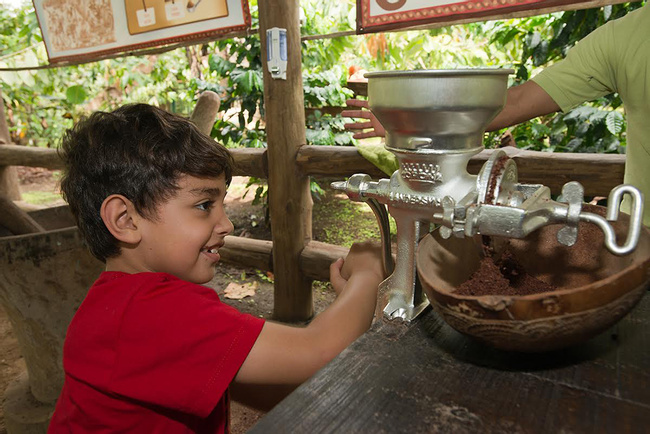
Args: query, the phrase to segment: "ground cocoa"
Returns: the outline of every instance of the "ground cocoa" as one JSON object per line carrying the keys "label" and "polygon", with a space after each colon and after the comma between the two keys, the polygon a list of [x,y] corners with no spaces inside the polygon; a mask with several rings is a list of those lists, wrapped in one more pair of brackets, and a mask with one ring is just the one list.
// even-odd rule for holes
{"label": "ground cocoa", "polygon": [[485,295],[528,295],[551,291],[558,289],[554,286],[546,283],[528,274],[512,253],[507,246],[500,256],[496,259],[489,237],[484,237],[483,249],[484,256],[479,264],[479,268],[471,275],[469,279],[458,287],[454,293],[458,295],[480,296]]}

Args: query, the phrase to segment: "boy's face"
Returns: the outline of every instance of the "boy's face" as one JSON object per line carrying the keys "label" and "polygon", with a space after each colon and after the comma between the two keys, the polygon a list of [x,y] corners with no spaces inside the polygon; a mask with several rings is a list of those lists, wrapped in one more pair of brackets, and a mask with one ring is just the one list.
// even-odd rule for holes
{"label": "boy's face", "polygon": [[194,283],[206,283],[214,277],[215,267],[220,257],[216,251],[224,245],[224,237],[235,229],[223,210],[226,191],[225,177],[211,178],[197,178],[184,174],[178,181],[179,189],[174,197],[157,207],[157,219],[139,221],[142,237],[138,247],[142,271],[165,272]]}

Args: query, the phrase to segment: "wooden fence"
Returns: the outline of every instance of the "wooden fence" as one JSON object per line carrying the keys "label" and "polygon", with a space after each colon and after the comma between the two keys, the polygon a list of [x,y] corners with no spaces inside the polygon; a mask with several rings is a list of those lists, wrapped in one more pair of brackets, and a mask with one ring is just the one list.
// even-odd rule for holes
{"label": "wooden fence", "polygon": [[[312,279],[327,280],[330,263],[347,253],[346,248],[311,240],[311,227],[306,233],[292,234],[295,223],[291,223],[279,233],[274,231],[273,238],[300,242],[293,246],[276,248],[273,242],[228,236],[225,247],[220,251],[225,262],[276,272],[276,282],[275,317],[285,320],[307,319],[312,313],[310,285]],[[517,164],[520,182],[547,185],[554,194],[559,194],[564,183],[578,180],[584,187],[586,196],[606,196],[612,188],[623,182],[625,155],[604,154],[546,153],[507,147],[503,148]],[[290,184],[293,177],[305,179],[310,176],[342,179],[355,173],[366,173],[375,178],[382,178],[387,176],[360,155],[354,147],[309,146],[294,142],[295,153],[285,153],[284,157],[295,169],[287,172],[286,164],[281,172],[287,174],[283,182]],[[61,169],[63,165],[56,150],[12,145],[0,145],[0,170],[12,166],[40,167],[54,170]],[[233,149],[236,166],[234,175],[270,178],[269,149]],[[285,282],[279,296],[277,289],[277,272],[274,268],[274,254],[285,254],[287,249],[297,249],[297,262],[290,255],[283,259],[284,263],[298,263],[296,268],[308,288],[297,289]],[[470,173],[476,174],[493,151],[484,150],[470,160],[468,167]],[[283,219],[284,211],[271,209],[271,220]],[[354,84],[356,93],[364,94],[364,84]],[[277,183],[269,182],[269,188],[274,192],[284,187],[277,187]],[[311,224],[310,206],[307,215],[300,217]],[[296,293],[304,295],[298,303],[294,297]],[[282,201],[293,201],[293,196],[287,195]],[[276,165],[284,164],[276,156]],[[270,202],[270,207],[279,207],[277,203]]]}

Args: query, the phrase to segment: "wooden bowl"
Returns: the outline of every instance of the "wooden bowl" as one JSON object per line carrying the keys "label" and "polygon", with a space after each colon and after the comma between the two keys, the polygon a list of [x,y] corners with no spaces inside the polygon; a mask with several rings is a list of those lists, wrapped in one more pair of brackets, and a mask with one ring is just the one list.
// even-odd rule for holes
{"label": "wooden bowl", "polygon": [[[650,231],[644,228],[636,251],[624,256],[613,255],[604,247],[602,231],[593,225],[580,223],[578,241],[573,247],[561,246],[556,239],[556,233],[562,226],[555,225],[544,227],[522,240],[492,238],[497,256],[506,243],[510,243],[509,249],[528,274],[557,288],[551,291],[530,295],[489,295],[471,296],[454,294],[456,288],[469,279],[483,257],[483,249],[480,237],[442,239],[436,230],[420,241],[417,256],[418,273],[424,290],[433,307],[448,324],[460,332],[500,349],[524,352],[539,352],[560,349],[588,339],[602,332],[617,322],[629,312],[643,296],[650,280]],[[627,232],[627,223],[615,223],[615,228],[619,241]]]}

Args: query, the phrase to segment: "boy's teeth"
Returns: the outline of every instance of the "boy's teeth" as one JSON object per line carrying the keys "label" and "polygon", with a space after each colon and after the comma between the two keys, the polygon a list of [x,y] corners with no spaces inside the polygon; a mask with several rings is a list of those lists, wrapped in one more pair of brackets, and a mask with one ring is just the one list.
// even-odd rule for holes
{"label": "boy's teeth", "polygon": [[212,253],[218,253],[218,249],[214,248],[213,249],[209,249],[209,252]]}

